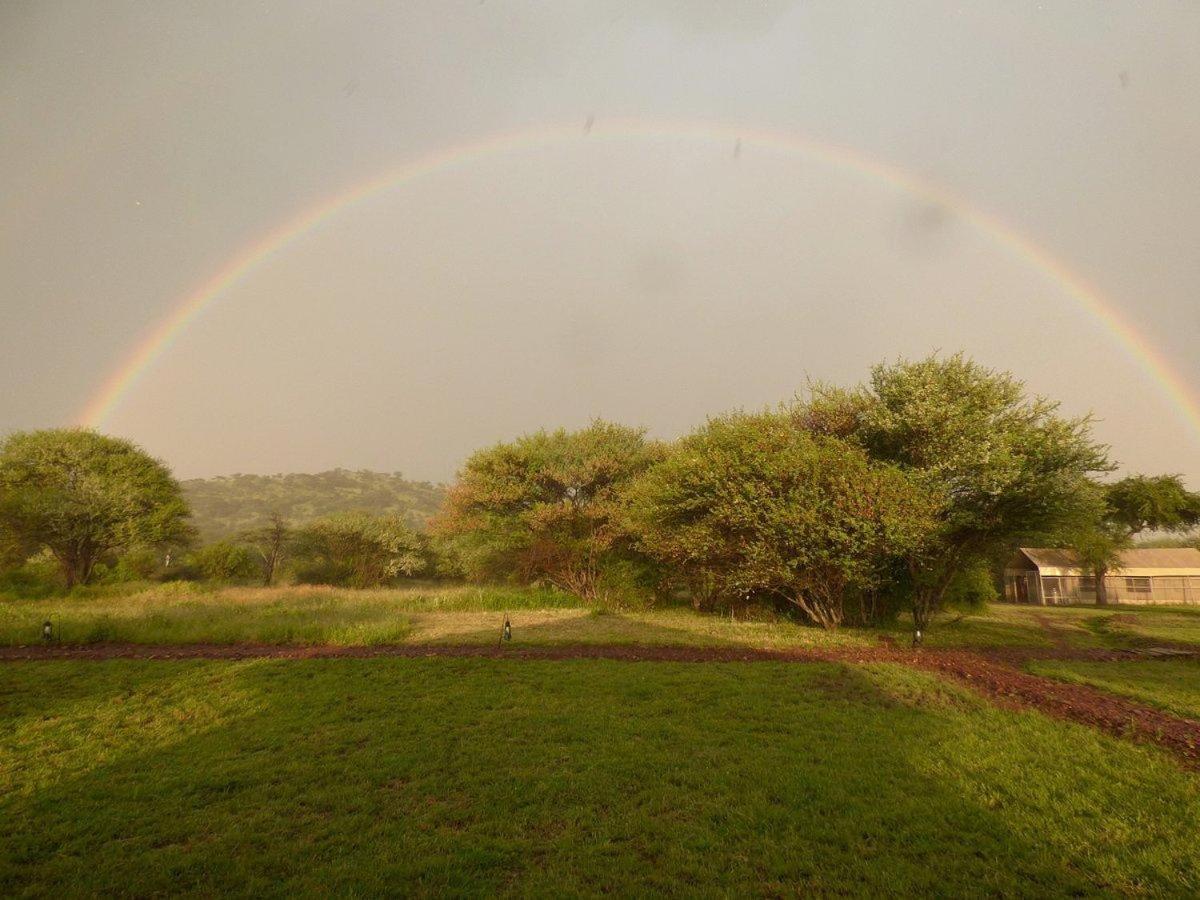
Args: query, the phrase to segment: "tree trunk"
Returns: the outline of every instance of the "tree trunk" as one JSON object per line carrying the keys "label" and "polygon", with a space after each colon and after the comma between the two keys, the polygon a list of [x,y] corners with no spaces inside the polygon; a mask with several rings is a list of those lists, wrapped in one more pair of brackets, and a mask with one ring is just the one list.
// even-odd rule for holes
{"label": "tree trunk", "polygon": [[913,642],[914,647],[921,645],[930,622],[932,611],[935,605],[931,589],[914,589],[912,604],[912,611],[914,627]]}
{"label": "tree trunk", "polygon": [[1097,566],[1094,573],[1096,582],[1096,604],[1100,606],[1104,606],[1108,605],[1107,587],[1106,583],[1107,567],[1103,566]]}
{"label": "tree trunk", "polygon": [[95,561],[92,556],[85,554],[73,554],[60,560],[62,567],[67,589],[71,589],[76,586],[86,584],[90,581]]}
{"label": "tree trunk", "polygon": [[279,545],[273,545],[267,552],[262,554],[263,562],[263,585],[268,588],[272,585],[275,572],[278,564],[281,551]]}
{"label": "tree trunk", "polygon": [[841,624],[843,611],[839,604],[826,604],[817,600],[810,602],[801,594],[797,594],[791,601],[810,618],[813,622],[826,630],[834,630]]}

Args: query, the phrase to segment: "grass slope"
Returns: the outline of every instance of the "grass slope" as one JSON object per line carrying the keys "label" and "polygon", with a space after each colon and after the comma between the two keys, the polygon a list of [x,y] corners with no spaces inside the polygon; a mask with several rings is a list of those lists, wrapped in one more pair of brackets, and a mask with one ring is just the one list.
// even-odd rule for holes
{"label": "grass slope", "polygon": [[1142,660],[1140,661],[1094,662],[1039,661],[1031,664],[1030,669],[1035,673],[1077,683],[1087,684],[1114,693],[1124,695],[1167,710],[1181,716],[1200,720],[1200,660]]}
{"label": "grass slope", "polygon": [[1115,891],[1193,894],[1200,889],[1199,782],[1159,753],[1037,715],[998,710],[932,677],[893,667],[767,664],[508,663],[492,661],[390,660],[32,663],[0,667],[0,892],[6,895],[201,893],[323,894],[827,893],[977,895],[983,893],[1051,895]]}

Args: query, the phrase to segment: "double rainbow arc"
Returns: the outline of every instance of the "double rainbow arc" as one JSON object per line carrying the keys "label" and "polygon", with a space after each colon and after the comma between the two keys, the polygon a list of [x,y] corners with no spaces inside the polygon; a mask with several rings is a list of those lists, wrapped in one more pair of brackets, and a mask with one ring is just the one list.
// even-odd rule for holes
{"label": "double rainbow arc", "polygon": [[498,133],[479,140],[443,149],[404,163],[330,197],[269,232],[237,253],[217,272],[184,298],[136,345],[96,391],[78,417],[78,425],[100,428],[143,376],[193,322],[222,295],[265,260],[281,252],[329,219],[371,196],[426,176],[494,155],[553,144],[617,138],[678,138],[725,142],[738,146],[755,146],[797,154],[878,180],[951,210],[1014,255],[1052,279],[1088,313],[1099,320],[1154,382],[1200,443],[1200,398],[1171,367],[1148,338],[1077,274],[1001,220],[978,209],[953,192],[852,149],[785,132],[700,121],[652,121],[624,118],[599,121],[585,131],[578,123],[539,126]]}

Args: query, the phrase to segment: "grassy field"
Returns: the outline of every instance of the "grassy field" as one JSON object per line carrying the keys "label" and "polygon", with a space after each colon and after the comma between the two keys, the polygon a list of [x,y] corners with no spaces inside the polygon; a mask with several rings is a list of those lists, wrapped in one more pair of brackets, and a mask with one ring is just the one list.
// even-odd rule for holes
{"label": "grassy field", "polygon": [[[943,613],[926,636],[926,645],[934,647],[1048,647],[1061,646],[1075,648],[1120,649],[1164,643],[1200,646],[1200,607],[1111,606],[1100,608],[1092,606],[1024,606],[996,603],[978,611],[960,615],[952,612]],[[889,629],[897,639],[905,639],[912,628],[906,616]]]}
{"label": "grassy field", "polygon": [[156,644],[203,643],[273,643],[277,644],[490,643],[497,640],[505,613],[510,614],[517,642],[534,645],[562,643],[631,643],[704,646],[747,646],[772,648],[858,645],[875,641],[874,634],[847,630],[832,634],[775,616],[753,621],[697,613],[686,606],[644,611],[614,611],[585,608],[576,597],[556,591],[515,588],[431,585],[364,591],[322,587],[256,588],[210,588],[182,583],[152,586],[126,595],[108,592],[47,600],[0,602],[0,646],[39,643],[42,623],[51,620],[57,640],[75,645],[108,641]]}
{"label": "grassy field", "polygon": [[1111,633],[1142,642],[1162,641],[1200,645],[1200,607],[1159,607],[1147,609],[1136,609],[1124,607],[1122,611],[1105,619],[1101,627]]}
{"label": "grassy field", "polygon": [[1040,661],[1030,664],[1031,671],[1068,681],[1091,685],[1113,693],[1124,695],[1167,710],[1181,716],[1200,720],[1200,660],[1139,660],[1114,662]]}
{"label": "grassy field", "polygon": [[[844,628],[832,634],[776,616],[764,615],[749,619],[698,613],[685,606],[643,611],[588,609],[570,595],[550,590],[423,584],[400,588],[363,591],[324,587],[222,588],[179,582],[128,589],[85,590],[67,597],[43,600],[0,600],[0,646],[38,643],[43,621],[51,621],[58,641],[81,644],[109,641],[144,643],[244,643],[367,645],[393,643],[488,643],[496,640],[505,613],[511,614],[516,641],[533,645],[564,643],[623,643],[771,648],[872,645],[889,638],[905,646],[911,638],[911,623],[904,617],[883,629]],[[925,637],[928,647],[1036,647],[1119,648],[1166,641],[1200,646],[1200,609],[1149,607],[1028,607],[994,604],[976,613],[944,613]]]}
{"label": "grassy field", "polygon": [[500,610],[535,610],[543,612],[577,606],[577,601],[565,594],[525,589],[426,586],[389,590],[360,591],[319,587],[273,588],[212,588],[181,582],[146,587],[133,593],[101,592],[48,600],[0,602],[0,644],[13,645],[39,642],[42,623],[51,620],[57,640],[68,644],[113,641],[144,643],[182,643],[373,644],[402,642],[413,635],[412,612],[435,616],[466,611],[491,612],[490,622]]}
{"label": "grassy field", "polygon": [[1055,894],[1111,892],[1194,894],[1200,890],[1200,783],[1159,752],[1034,714],[1002,710],[928,675],[890,666],[425,660],[374,659],[317,661],[25,663],[0,666],[0,890],[4,895],[197,893],[282,894],[409,893],[504,894],[651,893]]}

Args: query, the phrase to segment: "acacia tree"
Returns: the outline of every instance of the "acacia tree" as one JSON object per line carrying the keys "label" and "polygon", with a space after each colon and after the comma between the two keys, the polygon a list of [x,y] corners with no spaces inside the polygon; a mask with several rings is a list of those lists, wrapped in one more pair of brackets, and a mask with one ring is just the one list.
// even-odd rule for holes
{"label": "acacia tree", "polygon": [[191,563],[204,578],[220,582],[233,582],[251,578],[257,570],[256,562],[250,549],[242,545],[228,541],[220,541],[200,547],[191,557]]}
{"label": "acacia tree", "polygon": [[293,535],[287,523],[279,513],[272,513],[268,525],[245,532],[241,537],[241,542],[251,548],[258,558],[262,573],[263,585],[269,588],[272,584],[276,573],[285,558]]}
{"label": "acacia tree", "polygon": [[545,581],[594,603],[604,595],[604,575],[618,564],[636,560],[632,537],[621,514],[623,488],[662,456],[661,446],[645,440],[643,430],[597,421],[579,431],[540,431],[475,453],[467,461],[448,494],[446,504],[433,527],[457,555],[468,575],[475,578],[513,577],[524,582]]}
{"label": "acacia tree", "polygon": [[799,423],[817,432],[839,434],[860,443],[877,460],[894,463],[918,479],[938,497],[935,528],[905,556],[915,629],[923,633],[961,573],[1001,558],[1015,546],[1068,530],[1090,515],[1095,503],[1089,476],[1111,470],[1106,449],[1091,439],[1089,418],[1063,418],[1056,403],[1027,395],[1023,384],[1010,374],[989,370],[959,355],[874,366],[868,385],[852,392],[816,387],[812,399],[795,410]]}
{"label": "acacia tree", "polygon": [[767,595],[794,606],[823,628],[834,628],[842,622],[846,589],[872,587],[890,559],[914,550],[932,525],[930,497],[896,466],[872,463],[863,449],[836,438],[809,434],[788,413],[734,414],[714,420],[672,447],[665,460],[640,479],[630,492],[629,514],[642,546],[651,555],[730,598]]}
{"label": "acacia tree", "polygon": [[58,561],[68,587],[89,582],[97,563],[105,557],[141,546],[154,546],[189,539],[188,510],[179,485],[165,466],[128,441],[101,435],[89,430],[57,429],[14,433],[0,445],[0,521],[24,546],[49,550]]}
{"label": "acacia tree", "polygon": [[1148,476],[1136,474],[1100,488],[1103,498],[1101,514],[1077,534],[1072,542],[1080,555],[1082,564],[1093,571],[1096,582],[1096,600],[1099,605],[1107,605],[1107,572],[1119,564],[1121,552],[1131,546],[1136,535],[1148,530],[1180,532],[1188,531],[1200,523],[1200,494],[1188,492],[1179,475]]}
{"label": "acacia tree", "polygon": [[398,516],[375,516],[364,512],[336,514],[311,522],[298,530],[294,544],[298,579],[309,583],[332,584],[362,588],[379,586],[401,576],[412,577],[420,574],[428,567],[423,539]]}

